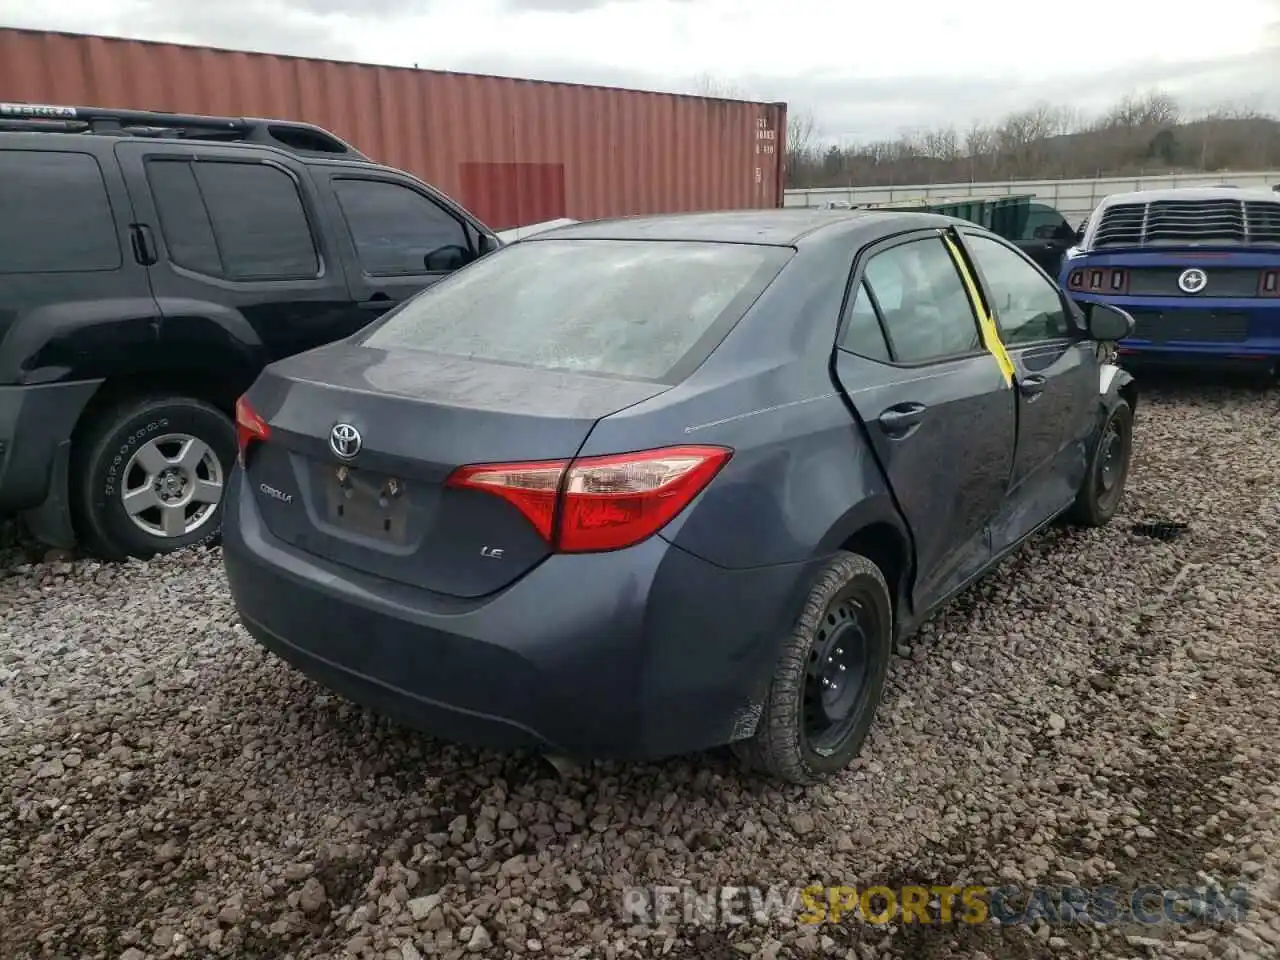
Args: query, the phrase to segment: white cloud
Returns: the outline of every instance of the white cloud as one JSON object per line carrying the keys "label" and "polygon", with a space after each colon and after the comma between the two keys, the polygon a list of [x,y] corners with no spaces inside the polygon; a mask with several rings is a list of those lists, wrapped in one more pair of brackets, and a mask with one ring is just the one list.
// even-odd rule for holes
{"label": "white cloud", "polygon": [[990,119],[1043,98],[1095,111],[1127,93],[1159,85],[1194,108],[1226,100],[1280,112],[1280,0],[1219,0],[1178,15],[1144,0],[1079,0],[1050,9],[1016,0],[973,0],[962,8],[937,0],[908,0],[872,5],[836,0],[553,0],[224,0],[67,0],[41,7],[24,0],[0,0],[0,25],[69,30],[395,64],[688,91],[699,74],[722,78],[752,96],[813,110],[825,135],[866,140],[905,128]]}

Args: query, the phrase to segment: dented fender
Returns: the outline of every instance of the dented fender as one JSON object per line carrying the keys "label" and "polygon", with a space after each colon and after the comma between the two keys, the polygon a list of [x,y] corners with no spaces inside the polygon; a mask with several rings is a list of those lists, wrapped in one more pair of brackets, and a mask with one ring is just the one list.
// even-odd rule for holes
{"label": "dented fender", "polygon": [[1099,396],[1105,413],[1109,414],[1114,408],[1117,401],[1122,398],[1124,389],[1135,383],[1134,377],[1129,372],[1113,362],[1104,362],[1099,365]]}
{"label": "dented fender", "polygon": [[1132,411],[1136,417],[1138,396],[1133,375],[1115,362],[1105,361],[1099,363],[1099,402],[1098,415],[1090,436],[1090,450],[1100,436],[1104,425],[1122,399],[1128,399]]}

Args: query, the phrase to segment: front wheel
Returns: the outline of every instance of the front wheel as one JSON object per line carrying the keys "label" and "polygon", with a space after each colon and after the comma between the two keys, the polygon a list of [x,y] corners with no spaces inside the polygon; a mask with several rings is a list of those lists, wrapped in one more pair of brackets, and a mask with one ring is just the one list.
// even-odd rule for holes
{"label": "front wheel", "polygon": [[1086,527],[1102,527],[1112,520],[1122,499],[1132,456],[1133,410],[1125,400],[1118,400],[1103,425],[1092,454],[1085,479],[1066,518],[1071,522]]}
{"label": "front wheel", "polygon": [[234,427],[225,415],[211,405],[193,398],[167,397],[131,401],[101,414],[92,424],[79,447],[76,500],[78,526],[88,548],[106,559],[147,558],[197,544],[213,542],[219,535],[224,491],[237,451]]}
{"label": "front wheel", "polygon": [[863,555],[839,552],[819,574],[795,626],[785,642],[754,737],[731,745],[746,766],[794,784],[812,784],[844,769],[856,757],[868,733],[881,698],[892,650],[893,607],[889,588],[880,569]]}

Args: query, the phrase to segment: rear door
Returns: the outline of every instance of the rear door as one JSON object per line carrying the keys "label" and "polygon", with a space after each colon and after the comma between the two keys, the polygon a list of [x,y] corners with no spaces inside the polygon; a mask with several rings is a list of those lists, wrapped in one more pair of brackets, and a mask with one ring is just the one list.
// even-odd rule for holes
{"label": "rear door", "polygon": [[1068,316],[1068,306],[1059,288],[1016,249],[994,237],[971,230],[961,230],[962,244],[979,280],[981,306],[991,311],[1005,348],[1014,365],[1018,399],[1017,446],[1011,475],[1008,508],[993,529],[993,547],[998,551],[1014,543],[1071,503],[1084,475],[1089,435],[1096,422],[1098,378],[1095,343],[1079,334]]}
{"label": "rear door", "polygon": [[351,302],[335,249],[321,228],[314,187],[303,165],[267,151],[127,140],[116,146],[136,215],[156,261],[150,268],[151,285],[164,317],[161,338],[173,351],[176,363],[198,357],[199,345],[231,336],[242,342],[257,341],[267,362],[352,334],[370,319]]}
{"label": "rear door", "polygon": [[1002,366],[985,347],[980,326],[957,266],[937,230],[893,240],[868,250],[855,266],[836,358],[837,378],[862,420],[911,531],[917,555],[916,607],[929,606],[981,571],[991,557],[986,528],[1001,508],[1011,467],[1015,435],[1015,401]]}
{"label": "rear door", "polygon": [[332,220],[339,225],[337,234],[352,296],[370,321],[480,256],[480,231],[443,200],[406,177],[373,168],[342,168],[317,166],[314,170],[327,178],[326,202],[331,205]]}

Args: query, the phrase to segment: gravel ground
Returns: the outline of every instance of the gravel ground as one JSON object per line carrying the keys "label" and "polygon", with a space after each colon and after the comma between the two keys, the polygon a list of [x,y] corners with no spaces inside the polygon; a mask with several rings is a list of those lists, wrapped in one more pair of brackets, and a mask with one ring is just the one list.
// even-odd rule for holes
{"label": "gravel ground", "polygon": [[[32,562],[18,549],[0,550],[0,957],[467,957],[543,956],[794,957],[1265,957],[1280,953],[1280,757],[1280,508],[1280,394],[1227,386],[1161,387],[1139,409],[1138,453],[1122,515],[1107,531],[1056,530],[1035,541],[898,651],[880,718],[857,767],[825,787],[785,790],[742,775],[720,754],[644,766],[605,765],[559,773],[537,758],[495,755],[430,742],[339,701],[260,650],[237,624],[215,550],[116,567],[85,561]],[[814,927],[779,920],[657,929],[623,920],[621,888],[654,884],[802,886],[848,884],[1249,885],[1253,901],[1243,923],[1139,924],[874,925],[858,920]],[[1135,534],[1132,524],[1150,519],[1190,524],[1169,542]]]}

